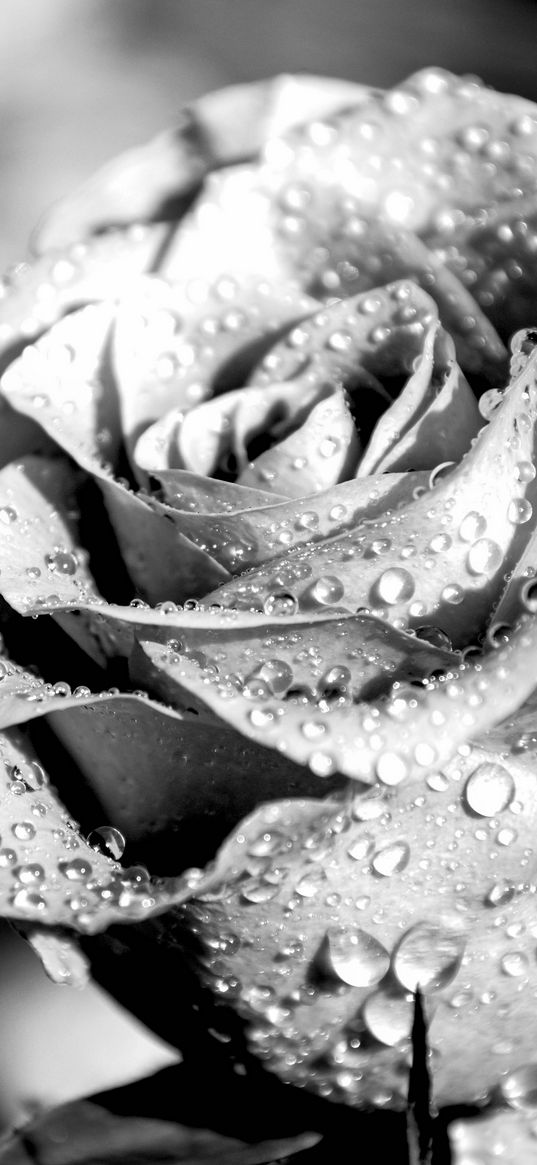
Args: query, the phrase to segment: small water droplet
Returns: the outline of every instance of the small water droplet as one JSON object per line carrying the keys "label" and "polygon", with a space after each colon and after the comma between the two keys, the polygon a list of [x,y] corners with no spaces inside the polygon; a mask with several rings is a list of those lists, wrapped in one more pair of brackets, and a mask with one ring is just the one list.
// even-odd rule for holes
{"label": "small water droplet", "polygon": [[443,601],[452,605],[458,605],[464,600],[464,591],[458,584],[452,583],[446,585],[441,593],[441,597]]}
{"label": "small water droplet", "polygon": [[19,841],[27,841],[32,840],[35,836],[36,830],[32,823],[27,821],[24,821],[13,824],[12,828],[12,833]]}
{"label": "small water droplet", "polygon": [[396,753],[387,751],[378,757],[376,764],[376,774],[379,780],[384,784],[390,786],[399,784],[408,775],[408,768],[404,759]]}
{"label": "small water droplet", "polygon": [[16,521],[18,516],[17,511],[13,507],[5,506],[0,508],[0,521],[5,525],[9,525]]}
{"label": "small water droplet", "polygon": [[46,909],[47,904],[45,898],[36,892],[23,888],[16,893],[13,899],[13,905],[16,909],[31,912],[41,912]]}

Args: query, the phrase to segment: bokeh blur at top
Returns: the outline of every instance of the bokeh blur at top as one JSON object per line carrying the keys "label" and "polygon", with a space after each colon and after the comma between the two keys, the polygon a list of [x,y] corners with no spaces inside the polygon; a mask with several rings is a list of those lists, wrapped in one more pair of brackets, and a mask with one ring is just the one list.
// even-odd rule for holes
{"label": "bokeh blur at top", "polygon": [[2,0],[0,7],[0,268],[24,256],[29,230],[44,209],[111,156],[172,124],[182,103],[220,85],[295,70],[336,75],[387,87],[422,65],[435,64],[463,73],[475,73],[496,87],[537,98],[533,45],[537,42],[537,4],[532,0],[369,0]]}
{"label": "bokeh blur at top", "polygon": [[[172,125],[182,104],[225,84],[296,71],[337,76],[386,87],[425,65],[440,65],[456,72],[481,76],[490,85],[536,99],[537,0],[0,0],[0,270],[26,257],[28,234],[44,210],[114,155]],[[144,1042],[140,1029],[93,990],[75,993],[48,985],[34,957],[5,930],[0,933],[0,1124],[22,1119],[32,1103],[54,1103],[137,1077],[169,1061],[170,1053],[161,1046]]]}

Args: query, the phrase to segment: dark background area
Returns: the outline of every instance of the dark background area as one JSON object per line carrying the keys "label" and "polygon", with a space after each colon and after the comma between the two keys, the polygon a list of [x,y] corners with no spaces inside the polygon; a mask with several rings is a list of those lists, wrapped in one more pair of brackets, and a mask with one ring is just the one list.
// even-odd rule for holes
{"label": "dark background area", "polygon": [[[28,234],[43,210],[115,154],[173,124],[181,105],[211,88],[289,70],[335,75],[387,87],[428,63],[479,76],[496,87],[537,98],[535,47],[537,40],[537,5],[534,0],[329,0],[2,0],[0,11],[0,264],[2,268],[25,257]],[[31,1102],[52,1103],[130,1079],[170,1061],[168,1051],[147,1041],[139,1028],[95,990],[80,993],[49,985],[32,954],[5,928],[0,947],[0,1120],[21,1120]]]}

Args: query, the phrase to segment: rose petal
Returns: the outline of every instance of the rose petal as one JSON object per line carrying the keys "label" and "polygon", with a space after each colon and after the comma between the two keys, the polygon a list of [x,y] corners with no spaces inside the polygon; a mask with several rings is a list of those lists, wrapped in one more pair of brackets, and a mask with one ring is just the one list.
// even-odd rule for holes
{"label": "rose petal", "polygon": [[[215,387],[221,392],[241,383],[273,339],[294,322],[313,311],[317,305],[316,301],[302,294],[298,285],[287,282],[274,289],[263,279],[238,283],[229,277],[218,280],[215,285],[204,287],[201,280],[183,278],[180,284],[170,285],[155,279],[146,279],[124,299],[117,312],[113,345],[113,362],[119,393],[123,432],[129,456],[139,435],[172,408],[185,412],[212,394]],[[159,429],[152,447],[150,432],[139,443],[141,467],[149,473],[163,462]]]}
{"label": "rose petal", "polygon": [[156,513],[143,499],[112,478],[102,458],[116,455],[119,436],[116,396],[108,377],[106,344],[111,320],[111,307],[107,304],[90,306],[72,314],[57,324],[12,364],[2,379],[2,390],[16,409],[31,417],[83,468],[95,477],[102,491],[126,566],[136,586],[152,601],[181,599],[213,583],[218,585],[228,574],[205,553],[189,542],[161,515]]}
{"label": "rose petal", "polygon": [[452,339],[436,325],[432,325],[427,334],[422,354],[416,360],[417,367],[392,405],[378,420],[358,469],[358,476],[395,470],[434,468],[443,461],[458,461],[467,451],[471,442],[482,426],[482,421],[474,395],[455,361]]}
{"label": "rose petal", "polygon": [[0,350],[2,354],[2,369],[6,358],[11,359],[13,349],[31,341],[67,313],[82,304],[121,297],[128,289],[133,278],[152,269],[160,252],[165,235],[163,226],[142,225],[127,230],[111,232],[92,240],[86,240],[68,248],[55,250],[30,264],[20,264],[4,279],[0,304]]}
{"label": "rose petal", "polygon": [[518,197],[513,202],[502,204],[486,213],[483,221],[472,221],[453,226],[448,238],[441,232],[437,243],[431,237],[430,244],[441,263],[446,265],[462,282],[471,287],[474,298],[492,321],[502,338],[507,341],[514,332],[523,327],[533,325],[536,319],[535,300],[537,204],[534,197],[522,199]]}
{"label": "rose petal", "polygon": [[[426,488],[430,474],[424,473],[382,474],[336,485],[329,489],[289,501],[236,484],[225,483],[183,471],[157,471],[169,504],[165,511],[184,535],[203,549],[208,549],[212,556],[234,575],[282,554],[282,550],[332,536],[358,521],[369,520],[399,508],[411,501],[416,490]],[[161,512],[164,505],[153,499],[150,504]]]}
{"label": "rose petal", "polygon": [[115,223],[131,223],[167,215],[168,205],[188,196],[210,169],[253,156],[263,145],[267,137],[312,118],[329,116],[336,110],[364,100],[369,92],[368,88],[348,81],[303,75],[279,77],[266,81],[228,87],[203,96],[182,111],[177,127],[141,146],[128,151],[106,165],[72,194],[63,199],[44,217],[33,237],[34,248],[39,252],[68,243]]}
{"label": "rose petal", "polygon": [[[315,190],[312,204],[307,198],[313,178],[316,188],[330,192],[337,206],[349,194],[375,215],[419,233],[444,230],[448,240],[452,226],[463,215],[479,217],[483,209],[536,191],[535,172],[527,160],[537,154],[536,106],[526,99],[495,92],[474,79],[459,78],[442,69],[423,69],[387,93],[373,93],[368,102],[340,115],[322,136],[308,126],[293,132],[281,143],[269,144],[267,154],[273,185],[282,200],[290,181],[303,189],[300,217],[315,216]],[[502,160],[508,151],[510,166],[489,163]]]}
{"label": "rose petal", "polygon": [[[241,607],[261,609],[282,570],[295,573],[292,589],[301,610],[316,609],[311,592],[317,578],[329,575],[339,580],[339,605],[349,609],[366,606],[375,614],[415,626],[423,621],[440,627],[458,647],[474,641],[504,586],[504,575],[515,566],[529,538],[536,515],[537,488],[532,481],[519,481],[519,465],[533,460],[535,412],[534,375],[536,356],[529,357],[491,420],[461,462],[429,492],[395,514],[357,527],[331,540],[300,549],[225,585],[205,600]],[[417,569],[417,564],[427,560],[427,570]]]}
{"label": "rose petal", "polygon": [[[249,1143],[241,1139],[202,1127],[190,1127],[185,1113],[185,1123],[139,1115],[140,1095],[140,1081],[131,1087],[136,1115],[118,1115],[96,1104],[81,1099],[40,1115],[9,1137],[0,1153],[1,1165],[26,1165],[37,1160],[42,1165],[93,1165],[97,1159],[100,1165],[115,1165],[120,1160],[142,1163],[146,1165],[213,1165],[216,1160],[223,1165],[263,1165],[274,1160],[293,1161],[296,1155],[301,1163],[308,1150],[321,1139],[319,1134],[308,1132]],[[207,1125],[211,1118],[206,1115]],[[102,1098],[106,1105],[106,1094]]]}
{"label": "rose petal", "polygon": [[[528,1102],[528,1112],[516,1112],[508,1109],[487,1111],[480,1119],[460,1119],[452,1122],[448,1129],[453,1165],[465,1165],[469,1160],[475,1165],[532,1165],[535,1158],[535,1133],[532,1104]],[[526,1078],[529,1086],[534,1065],[530,1064],[520,1069],[520,1080]],[[525,1107],[523,1095],[521,1106]],[[512,1076],[517,1077],[516,1071]]]}
{"label": "rose petal", "polygon": [[[308,766],[321,777],[337,772],[370,784],[377,779],[392,786],[407,778],[417,779],[447,762],[459,747],[511,716],[535,688],[535,655],[537,647],[537,627],[526,617],[505,645],[482,656],[474,666],[466,663],[435,680],[429,680],[426,689],[393,686],[389,697],[372,704],[353,704],[351,716],[347,701],[295,700],[276,695],[264,685],[256,688],[255,713],[248,686],[227,670],[224,661],[218,661],[219,668],[201,666],[194,657],[161,648],[143,638],[141,644],[154,667],[169,676],[165,695],[181,707],[187,692],[244,735],[285,753],[290,758]],[[343,636],[339,646],[331,650],[325,666],[335,669],[347,666]],[[325,579],[326,587],[338,580]],[[280,644],[280,660],[285,661]]]}
{"label": "rose petal", "polygon": [[[417,789],[402,789],[383,796],[362,793],[338,807],[326,804],[283,802],[259,808],[222,848],[217,876],[178,916],[194,927],[203,947],[196,971],[214,991],[216,1026],[227,1029],[225,1005],[235,1008],[243,1020],[248,1049],[285,1080],[358,1107],[378,1105],[404,1107],[414,989],[420,985],[429,1022],[433,1095],[436,1105],[480,1103],[499,1084],[505,1097],[516,1092],[519,1065],[529,1065],[530,1078],[518,1084],[519,1093],[534,1089],[534,996],[537,972],[534,955],[533,868],[526,863],[535,829],[534,778],[500,762],[494,754],[470,750]],[[215,950],[214,935],[234,935],[233,945]],[[180,923],[170,944],[181,942]]]}

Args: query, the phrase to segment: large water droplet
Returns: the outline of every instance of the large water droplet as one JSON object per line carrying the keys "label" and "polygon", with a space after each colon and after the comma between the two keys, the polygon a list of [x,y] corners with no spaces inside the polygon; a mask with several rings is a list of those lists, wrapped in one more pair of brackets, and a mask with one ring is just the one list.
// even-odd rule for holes
{"label": "large water droplet", "polygon": [[526,974],[528,970],[529,965],[527,956],[522,951],[510,951],[503,956],[500,961],[500,966],[503,973],[509,977],[518,978]]}
{"label": "large water droplet", "polygon": [[331,605],[340,601],[344,593],[344,587],[340,579],[334,576],[321,576],[315,583],[311,589],[311,597],[317,602],[323,605]]}
{"label": "large water droplet", "polygon": [[48,569],[53,573],[61,574],[71,576],[75,574],[78,566],[78,560],[73,552],[65,550],[58,550],[53,553],[47,554],[45,559]]}
{"label": "large water droplet", "polygon": [[87,860],[78,858],[70,861],[58,861],[58,870],[68,879],[72,881],[79,881],[84,880],[90,876],[92,872],[92,866]]}
{"label": "large water droplet", "polygon": [[409,1037],[412,1028],[413,1018],[413,1002],[399,995],[390,995],[380,990],[373,994],[365,1001],[362,1011],[362,1017],[371,1035],[381,1043],[391,1047]]}
{"label": "large water droplet", "polygon": [[418,986],[423,992],[433,992],[441,989],[454,979],[459,970],[465,945],[465,940],[462,934],[431,923],[419,923],[408,930],[399,943],[393,958],[393,970],[396,977],[403,987],[414,992]]}
{"label": "large water droplet", "polygon": [[487,525],[486,518],[476,511],[470,511],[463,518],[459,527],[459,535],[462,540],[468,542],[473,542],[482,537],[485,532]]}
{"label": "large water droplet", "polygon": [[283,660],[275,659],[271,659],[266,661],[257,668],[253,674],[264,682],[275,695],[285,693],[294,680],[294,674],[290,665]]}
{"label": "large water droplet", "polygon": [[503,556],[501,548],[498,544],[490,539],[484,538],[475,542],[471,547],[468,553],[467,560],[468,570],[472,573],[478,575],[492,575],[500,566],[502,562]]}
{"label": "large water droplet", "polygon": [[414,593],[415,585],[412,575],[403,568],[394,567],[385,571],[376,582],[375,590],[376,598],[382,603],[393,605],[409,600]]}
{"label": "large water droplet", "polygon": [[352,986],[373,986],[380,982],[389,969],[390,961],[389,953],[375,937],[358,927],[333,927],[328,930],[326,938],[326,956],[328,968],[342,981]]}
{"label": "large water droplet", "polygon": [[126,843],[123,835],[117,828],[110,826],[102,826],[91,831],[87,839],[90,846],[108,857],[110,857],[117,861],[121,858],[124,852]]}
{"label": "large water droplet", "polygon": [[531,519],[533,512],[532,504],[525,498],[517,498],[511,500],[508,509],[508,520],[515,525],[523,525]]}
{"label": "large water droplet", "polygon": [[464,790],[465,799],[469,807],[476,813],[484,817],[492,817],[504,810],[514,798],[515,788],[513,777],[503,765],[492,762],[484,762],[469,777]]}
{"label": "large water droplet", "polygon": [[289,592],[280,591],[271,593],[266,597],[263,607],[264,614],[271,616],[287,616],[294,615],[298,608],[298,600],[293,594]]}
{"label": "large water droplet", "polygon": [[405,869],[410,859],[410,846],[404,841],[398,841],[378,850],[374,855],[371,862],[372,869],[380,876],[389,877]]}
{"label": "large water droplet", "polygon": [[41,895],[34,891],[23,888],[16,893],[13,899],[13,904],[16,909],[26,911],[31,913],[36,912],[42,912],[47,907],[46,899]]}
{"label": "large water droplet", "polygon": [[526,1064],[513,1071],[502,1081],[500,1086],[503,1097],[510,1106],[518,1110],[528,1111],[537,1109],[537,1064]]}

